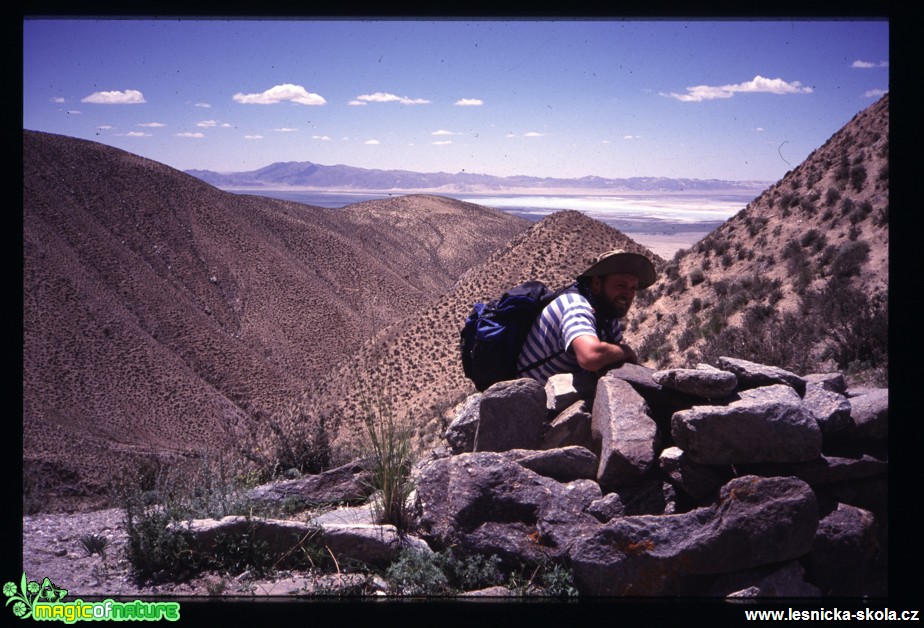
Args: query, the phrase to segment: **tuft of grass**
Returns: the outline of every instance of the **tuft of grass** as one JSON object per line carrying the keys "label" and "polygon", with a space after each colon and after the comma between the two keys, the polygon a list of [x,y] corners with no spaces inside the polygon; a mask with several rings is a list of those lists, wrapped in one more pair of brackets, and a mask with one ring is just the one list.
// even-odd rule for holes
{"label": "tuft of grass", "polygon": [[84,535],[79,538],[79,541],[87,556],[91,556],[95,554],[105,557],[105,550],[108,545],[108,538],[98,534],[93,533],[93,534]]}
{"label": "tuft of grass", "polygon": [[413,490],[413,482],[410,475],[413,460],[412,441],[412,431],[406,426],[399,424],[389,403],[379,394],[372,400],[364,396],[365,415],[363,420],[366,432],[363,450],[370,464],[369,484],[374,493],[373,510],[377,522],[393,525],[400,530],[407,530],[411,524],[411,513],[407,502]]}

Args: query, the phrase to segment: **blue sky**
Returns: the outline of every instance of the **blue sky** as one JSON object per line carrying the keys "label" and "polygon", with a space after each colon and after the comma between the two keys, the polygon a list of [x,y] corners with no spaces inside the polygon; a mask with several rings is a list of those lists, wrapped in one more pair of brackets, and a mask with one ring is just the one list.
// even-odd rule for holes
{"label": "blue sky", "polygon": [[256,169],[278,161],[307,161],[370,168],[540,176],[654,176],[776,181],[889,89],[889,23],[884,20],[662,21],[624,20],[569,21],[431,20],[310,21],[26,19],[23,24],[23,127],[98,141],[183,169],[199,168],[226,172]]}

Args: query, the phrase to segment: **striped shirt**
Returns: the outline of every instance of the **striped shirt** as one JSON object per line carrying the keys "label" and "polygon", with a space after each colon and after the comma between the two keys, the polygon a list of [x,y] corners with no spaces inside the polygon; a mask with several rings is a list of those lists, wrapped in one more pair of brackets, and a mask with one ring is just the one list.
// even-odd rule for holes
{"label": "striped shirt", "polygon": [[[562,294],[545,307],[531,329],[518,359],[518,368],[522,369],[551,355],[556,356],[545,363],[523,372],[523,376],[530,377],[544,383],[551,375],[561,373],[573,373],[581,370],[571,343],[577,336],[590,335],[599,338],[593,309],[588,300],[575,290]],[[609,325],[611,342],[618,343],[622,341],[622,332],[618,319],[610,321],[601,321],[601,325]]]}

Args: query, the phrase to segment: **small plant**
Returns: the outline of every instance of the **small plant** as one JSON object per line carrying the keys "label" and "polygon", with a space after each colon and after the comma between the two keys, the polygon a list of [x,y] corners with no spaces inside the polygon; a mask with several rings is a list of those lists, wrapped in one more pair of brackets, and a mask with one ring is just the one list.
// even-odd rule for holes
{"label": "small plant", "polygon": [[413,489],[413,483],[410,477],[412,463],[411,430],[399,424],[390,406],[381,396],[377,396],[374,403],[364,397],[365,413],[364,420],[366,432],[365,452],[370,464],[370,487],[374,492],[373,508],[377,522],[395,525],[400,530],[406,530],[410,524],[410,514],[408,506],[408,499]]}
{"label": "small plant", "polygon": [[427,554],[416,551],[402,551],[397,560],[388,567],[385,576],[391,587],[397,594],[411,596],[422,596],[445,595],[450,593],[449,580],[440,565],[436,554]]}
{"label": "small plant", "polygon": [[695,268],[690,272],[689,278],[691,286],[695,286],[705,281],[705,274],[701,268]]}
{"label": "small plant", "polygon": [[108,538],[98,534],[94,533],[92,534],[84,535],[79,538],[79,541],[87,556],[91,556],[95,554],[105,557],[105,551],[108,544]]}
{"label": "small plant", "polygon": [[579,596],[579,592],[574,583],[573,572],[563,565],[547,558],[537,564],[524,566],[511,574],[508,586],[522,596],[571,597]]}

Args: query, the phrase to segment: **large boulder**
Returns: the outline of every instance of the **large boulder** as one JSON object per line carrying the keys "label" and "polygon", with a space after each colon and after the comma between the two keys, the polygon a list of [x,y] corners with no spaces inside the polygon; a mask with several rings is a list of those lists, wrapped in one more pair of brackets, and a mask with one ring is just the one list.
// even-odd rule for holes
{"label": "large boulder", "polygon": [[475,393],[467,398],[455,408],[455,419],[449,425],[444,435],[453,454],[474,451],[475,439],[479,421],[482,393]]}
{"label": "large boulder", "polygon": [[798,558],[809,552],[818,526],[818,505],[809,485],[795,478],[764,478],[745,476],[731,481],[722,488],[718,503],[681,514],[616,518],[587,535],[578,536],[569,553],[576,580],[582,592],[591,595],[650,596],[683,594],[682,582],[692,576],[724,573]]}
{"label": "large boulder", "polygon": [[819,586],[823,595],[842,597],[881,596],[886,594],[884,583],[885,567],[885,551],[881,543],[875,516],[870,511],[844,504],[838,504],[834,510],[822,518],[819,524],[815,541],[807,558],[807,571],[812,581]]}
{"label": "large boulder", "polygon": [[765,365],[741,359],[723,356],[718,359],[720,369],[734,373],[738,380],[740,388],[745,389],[780,384],[791,386],[801,396],[806,390],[806,380],[795,374],[780,367]]}
{"label": "large boulder", "polygon": [[595,518],[585,512],[590,503],[602,496],[599,488],[593,481],[583,480],[564,484],[538,474],[498,453],[485,452],[464,454],[431,461],[420,467],[417,480],[420,535],[436,549],[454,547],[466,552],[474,552],[487,556],[495,553],[508,564],[563,557],[567,547],[578,530],[588,525],[599,525]]}
{"label": "large boulder", "polygon": [[258,502],[283,502],[309,504],[323,504],[337,502],[362,501],[372,492],[368,467],[364,461],[357,460],[319,474],[297,479],[270,483],[256,487],[247,493],[248,499]]}
{"label": "large boulder", "polygon": [[692,369],[677,368],[654,372],[652,378],[662,386],[690,394],[706,399],[716,399],[725,397],[731,394],[737,387],[737,377],[732,373],[704,364],[700,364]]}
{"label": "large boulder", "polygon": [[821,455],[822,437],[817,421],[793,389],[784,385],[773,385],[741,392],[740,399],[725,406],[699,406],[675,413],[671,423],[674,442],[696,462],[712,465],[767,462],[800,462],[814,459]]}
{"label": "large boulder", "polygon": [[656,459],[658,432],[657,426],[648,413],[648,406],[642,397],[626,381],[606,374],[598,383],[592,414],[592,435],[595,448],[600,451],[597,481],[605,491],[637,482],[652,468]]}
{"label": "large boulder", "polygon": [[474,443],[474,451],[482,452],[491,451],[506,451],[512,449],[538,449],[547,424],[546,394],[544,386],[531,378],[499,382],[488,388],[482,395],[479,407],[479,418]]}

